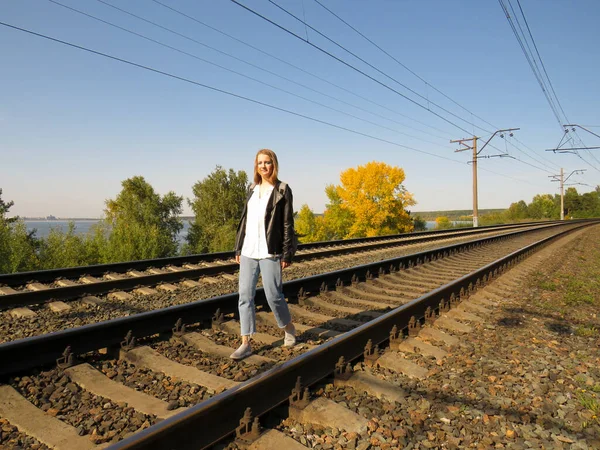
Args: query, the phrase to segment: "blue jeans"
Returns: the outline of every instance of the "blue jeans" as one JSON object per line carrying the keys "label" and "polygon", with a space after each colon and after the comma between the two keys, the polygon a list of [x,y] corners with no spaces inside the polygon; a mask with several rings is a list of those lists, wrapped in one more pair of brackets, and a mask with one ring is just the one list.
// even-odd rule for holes
{"label": "blue jeans", "polygon": [[254,300],[259,273],[262,275],[263,286],[266,298],[269,305],[274,314],[276,320],[279,327],[283,328],[291,322],[291,318],[288,306],[282,291],[282,272],[280,258],[253,259],[241,255],[240,261],[239,280],[239,301],[238,305],[240,318],[241,336],[251,335],[256,332],[255,307]]}

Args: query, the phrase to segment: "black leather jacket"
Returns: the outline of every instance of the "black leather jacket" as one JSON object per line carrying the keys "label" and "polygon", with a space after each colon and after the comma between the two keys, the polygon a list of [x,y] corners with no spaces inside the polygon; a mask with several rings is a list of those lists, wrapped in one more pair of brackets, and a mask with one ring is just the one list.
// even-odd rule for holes
{"label": "black leather jacket", "polygon": [[[294,233],[293,196],[289,184],[284,190],[279,187],[281,183],[277,181],[272,192],[265,214],[265,228],[267,245],[269,254],[282,256],[283,261],[287,262],[291,262],[293,255],[291,250]],[[244,241],[246,229],[247,212],[248,202],[254,192],[253,189],[249,189],[241,219],[238,226],[235,244],[235,254],[240,256]]]}

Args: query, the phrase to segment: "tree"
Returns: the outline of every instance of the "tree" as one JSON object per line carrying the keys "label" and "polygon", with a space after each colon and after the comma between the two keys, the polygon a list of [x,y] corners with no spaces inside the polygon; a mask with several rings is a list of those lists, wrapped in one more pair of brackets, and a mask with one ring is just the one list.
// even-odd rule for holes
{"label": "tree", "polygon": [[38,269],[39,261],[36,252],[39,242],[35,237],[35,231],[28,232],[24,222],[16,217],[12,218],[6,217],[10,209],[14,205],[13,201],[6,202],[1,198],[2,190],[0,188],[0,273],[9,273],[34,270]]}
{"label": "tree", "polygon": [[11,223],[13,223],[19,219],[17,217],[11,218],[7,218],[6,216],[11,207],[15,205],[13,201],[5,202],[2,198],[2,190],[0,187],[0,220],[10,224]]}
{"label": "tree", "polygon": [[427,222],[420,215],[416,215],[418,216],[413,217],[413,231],[423,231],[427,230]]}
{"label": "tree", "polygon": [[52,269],[57,268],[81,266],[93,264],[101,262],[99,256],[96,252],[92,251],[88,242],[93,240],[93,234],[83,235],[76,234],[76,227],[74,222],[69,222],[66,233],[59,228],[51,228],[49,234],[46,238],[41,239],[39,253],[40,265],[42,269]]}
{"label": "tree", "polygon": [[581,200],[580,196],[577,191],[575,187],[568,187],[564,194],[564,205],[565,215],[572,217],[575,212],[579,212],[581,208]]}
{"label": "tree", "polygon": [[164,257],[176,255],[178,247],[177,235],[184,225],[179,217],[182,211],[183,197],[178,196],[172,191],[161,197],[143,177],[137,176],[122,181],[122,189],[115,200],[106,200],[105,223],[110,229],[107,246],[103,251],[103,262],[114,262]]}
{"label": "tree", "polygon": [[243,209],[247,193],[248,181],[247,174],[243,171],[235,172],[232,168],[227,171],[220,166],[216,166],[215,170],[201,181],[197,182],[193,187],[194,201],[188,199],[188,203],[194,212],[195,216],[188,233],[185,253],[200,253],[224,251],[229,251],[234,248],[236,231]]}
{"label": "tree", "polygon": [[586,218],[593,217],[600,217],[600,192],[594,191],[582,194],[581,199],[581,212],[577,215]]}
{"label": "tree", "polygon": [[413,225],[411,218],[405,208],[415,204],[411,194],[401,185],[406,177],[402,168],[375,161],[343,171],[340,176],[341,185],[333,187],[328,186],[326,192],[332,204],[325,213],[326,226],[336,225],[337,233],[344,233],[344,238],[373,236],[406,232],[412,231]]}
{"label": "tree", "polygon": [[441,216],[436,218],[436,229],[440,229],[439,230],[452,228],[452,223],[447,216]]}
{"label": "tree", "polygon": [[297,214],[294,222],[295,226],[295,230],[299,237],[299,241],[302,243],[313,242],[317,240],[317,219],[312,211],[307,204],[304,204]]}
{"label": "tree", "polygon": [[525,201],[521,200],[519,202],[513,203],[510,206],[507,213],[509,220],[516,221],[527,219],[528,215],[527,205]]}
{"label": "tree", "polygon": [[551,194],[537,194],[527,208],[530,218],[534,219],[553,218],[559,218],[559,211],[560,207],[556,208],[556,204]]}
{"label": "tree", "polygon": [[354,220],[354,217],[351,211],[343,206],[341,198],[335,185],[326,185],[325,192],[329,200],[322,218],[316,218],[316,225],[317,233],[315,237],[315,241],[334,240],[344,239],[348,234]]}

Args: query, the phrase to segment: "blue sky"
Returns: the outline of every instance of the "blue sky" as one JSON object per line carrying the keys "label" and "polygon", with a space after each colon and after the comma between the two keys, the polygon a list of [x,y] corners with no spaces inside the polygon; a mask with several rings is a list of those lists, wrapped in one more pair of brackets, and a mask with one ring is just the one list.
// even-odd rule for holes
{"label": "blue sky", "polygon": [[[228,0],[160,0],[165,4],[280,59],[274,59],[149,0],[102,0],[191,38],[187,39],[135,18],[95,0],[59,0],[63,4],[176,48],[178,52],[44,0],[5,0],[0,3],[0,21],[46,35],[398,144],[394,145],[326,125],[0,26],[0,135],[0,184],[4,199],[16,202],[11,212],[22,216],[101,217],[105,199],[117,196],[122,179],[141,174],[161,195],[171,190],[189,199],[193,184],[208,175],[216,165],[251,172],[255,151],[265,147],[276,151],[280,160],[280,176],[294,191],[296,210],[305,202],[317,213],[326,205],[325,185],[339,182],[340,171],[375,160],[402,167],[406,173],[405,186],[419,203],[412,210],[469,209],[472,205],[472,178],[468,152],[458,153],[448,140],[479,136],[481,145],[498,128],[521,128],[512,140],[495,137],[480,156],[507,152],[515,158],[488,158],[479,160],[479,208],[504,208],[521,199],[530,201],[534,194],[559,192],[548,176],[583,168],[587,172],[571,177],[579,192],[587,192],[600,183],[600,149],[565,155],[543,151],[558,145],[563,133],[521,50],[498,1],[475,0],[372,0],[319,0],[414,72],[418,78],[360,37],[313,0],[279,0],[275,1],[394,79],[386,78],[282,12],[267,0],[238,0],[342,59],[424,106],[420,107],[259,18]],[[548,74],[567,119],[600,134],[600,88],[597,83],[600,3],[594,0],[520,0]],[[588,147],[600,145],[600,140],[581,130],[576,133]],[[199,60],[207,60],[281,89],[270,87]],[[251,63],[254,67],[203,46],[198,41]],[[427,106],[455,124],[450,124],[429,112]],[[344,114],[292,95],[283,90],[348,114]],[[396,80],[424,97],[415,96]],[[427,102],[446,108],[453,116]]]}

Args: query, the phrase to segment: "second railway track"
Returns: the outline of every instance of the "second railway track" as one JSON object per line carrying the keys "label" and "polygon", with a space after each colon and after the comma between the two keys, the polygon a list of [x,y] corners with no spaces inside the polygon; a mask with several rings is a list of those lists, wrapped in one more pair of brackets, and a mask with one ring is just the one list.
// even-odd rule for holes
{"label": "second railway track", "polygon": [[[160,424],[115,444],[115,448],[202,448],[234,432],[247,406],[260,415],[287,399],[299,375],[304,386],[313,384],[329,374],[342,355],[349,361],[361,356],[369,339],[376,361],[381,358],[374,345],[388,341],[394,324],[399,338],[407,329],[410,334],[424,322],[444,314],[478,284],[483,283],[557,234],[585,224],[568,224],[561,226],[479,240],[475,243],[461,244],[286,282],[283,291],[295,305],[291,308],[304,342],[293,351],[283,349],[270,315],[260,312],[261,329],[255,340],[260,344],[252,360],[236,363],[224,359],[237,339],[237,324],[230,315],[236,312],[237,296],[233,294],[27,339],[0,345],[0,357],[4,363],[0,375],[9,382],[1,388],[0,401],[10,397],[11,405],[39,404],[44,415],[68,424],[65,434],[72,437],[70,444],[116,442],[132,431],[145,428],[164,418]],[[3,403],[0,415],[19,430],[32,430],[26,416],[8,417],[10,409]],[[50,445],[57,445],[50,440],[58,437],[33,430],[31,434]],[[42,373],[37,368],[51,364],[59,358],[61,366]],[[129,397],[131,392],[121,389],[127,386],[133,387],[148,397]],[[153,395],[161,397],[162,403],[154,403],[155,409],[148,407]],[[446,316],[448,326],[461,327],[459,322]],[[86,364],[72,365],[78,355]],[[163,336],[172,332],[175,340],[167,341]],[[190,408],[171,418],[178,408]],[[259,291],[256,303],[265,304]],[[60,444],[56,448],[82,448]],[[114,359],[121,348],[121,359]]]}
{"label": "second railway track", "polygon": [[[155,292],[150,287],[169,292],[182,288],[199,287],[199,281],[214,282],[212,277],[236,273],[238,266],[232,262],[234,256],[232,252],[217,253],[100,265],[0,275],[0,309],[23,307],[54,301],[53,307],[58,310],[67,309],[64,305],[56,302],[110,294],[119,299],[130,299],[128,292],[135,291],[142,296]],[[294,261],[299,262],[358,253],[418,245],[436,242],[446,242],[453,239],[467,239],[476,235],[488,235],[488,233],[500,233],[531,226],[549,226],[550,221],[538,224],[523,224],[488,227],[477,229],[448,230],[441,232],[432,232],[315,243],[301,245]]]}
{"label": "second railway track", "polygon": [[[93,282],[89,277],[81,277],[92,284],[62,278],[54,283],[40,284],[51,275],[46,271],[12,275],[0,275],[0,288],[6,295],[0,295],[0,309],[5,309],[0,326],[0,342],[22,338],[153,310],[237,291],[237,265],[227,261],[213,261],[209,267],[171,271],[163,269],[159,270],[160,274],[144,274],[131,269],[128,274],[111,273],[109,277],[118,279]],[[476,236],[482,237],[499,235],[529,228],[552,226],[547,222],[505,227],[490,227],[479,230],[460,230],[449,233],[429,233],[425,236],[411,235],[382,239],[366,240],[362,239],[348,245],[343,241],[327,246],[312,244],[299,255],[295,264],[284,272],[284,281],[318,274],[329,270],[342,269],[435,248],[453,243],[466,242]],[[106,267],[95,266],[52,271],[52,275],[78,272],[80,276],[86,270],[101,271]],[[32,290],[15,285],[25,279],[29,279]],[[196,257],[212,257],[216,255],[200,255]],[[123,271],[127,266],[123,263],[119,265]]]}

